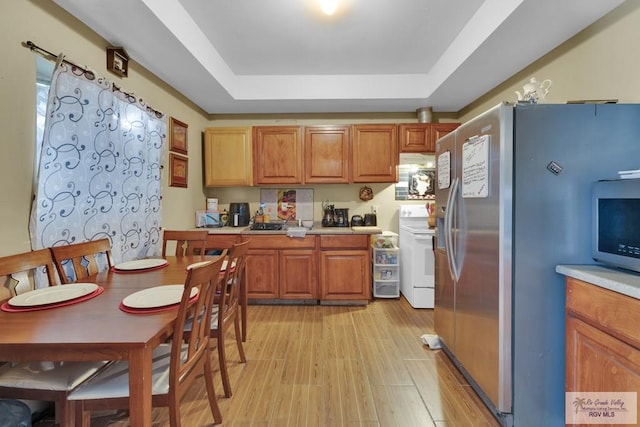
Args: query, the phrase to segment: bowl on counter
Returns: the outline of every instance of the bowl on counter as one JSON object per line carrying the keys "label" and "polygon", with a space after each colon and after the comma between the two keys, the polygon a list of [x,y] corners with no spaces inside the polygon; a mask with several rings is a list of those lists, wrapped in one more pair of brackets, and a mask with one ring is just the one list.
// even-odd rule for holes
{"label": "bowl on counter", "polygon": [[302,226],[308,229],[309,229],[313,228],[314,222],[313,220],[302,220]]}

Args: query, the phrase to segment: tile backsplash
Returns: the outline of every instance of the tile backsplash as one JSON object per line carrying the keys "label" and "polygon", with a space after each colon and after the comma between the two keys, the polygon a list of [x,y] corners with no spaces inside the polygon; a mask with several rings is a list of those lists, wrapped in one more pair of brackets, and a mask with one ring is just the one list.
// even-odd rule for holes
{"label": "tile backsplash", "polygon": [[260,202],[265,204],[265,214],[268,214],[272,220],[287,220],[285,219],[295,220],[299,219],[304,220],[313,220],[313,189],[289,188],[260,188]]}

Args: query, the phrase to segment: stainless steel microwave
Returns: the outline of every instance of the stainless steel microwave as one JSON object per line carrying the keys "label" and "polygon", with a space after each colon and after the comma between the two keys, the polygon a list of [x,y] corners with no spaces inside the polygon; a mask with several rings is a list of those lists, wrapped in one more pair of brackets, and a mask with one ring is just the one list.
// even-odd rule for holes
{"label": "stainless steel microwave", "polygon": [[592,191],[592,256],[595,261],[630,270],[640,272],[640,178],[626,179],[599,181],[594,183]]}

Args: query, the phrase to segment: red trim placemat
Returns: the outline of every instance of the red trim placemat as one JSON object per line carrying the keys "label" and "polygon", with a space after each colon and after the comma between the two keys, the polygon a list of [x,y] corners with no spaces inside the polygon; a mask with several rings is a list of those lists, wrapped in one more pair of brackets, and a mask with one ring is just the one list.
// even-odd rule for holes
{"label": "red trim placemat", "polygon": [[27,312],[43,310],[62,307],[86,301],[95,297],[101,294],[105,289],[99,285],[98,288],[93,292],[87,295],[70,300],[51,304],[47,304],[30,307],[15,307],[11,306],[8,302],[3,303],[0,307],[2,311],[13,313]]}

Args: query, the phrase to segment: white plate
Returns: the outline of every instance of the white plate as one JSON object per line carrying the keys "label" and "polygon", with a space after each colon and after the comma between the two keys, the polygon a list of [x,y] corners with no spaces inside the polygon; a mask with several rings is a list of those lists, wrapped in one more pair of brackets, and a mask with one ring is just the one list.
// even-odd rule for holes
{"label": "white plate", "polygon": [[200,262],[192,263],[186,267],[187,270],[201,266],[207,264],[212,261],[202,261]]}
{"label": "white plate", "polygon": [[[189,265],[185,268],[189,269],[203,265],[208,263],[212,261],[200,261],[202,262],[197,262]],[[225,271],[227,266],[228,262],[227,260],[224,260],[221,266],[221,270],[219,271]],[[231,265],[235,266],[235,262]]]}
{"label": "white plate", "polygon": [[38,289],[21,294],[11,298],[8,302],[11,306],[20,307],[27,307],[45,305],[63,302],[71,300],[85,296],[94,292],[98,289],[98,285],[93,283],[73,283],[71,284],[61,285]]}
{"label": "white plate", "polygon": [[164,259],[142,259],[126,262],[121,263],[114,266],[115,269],[120,270],[126,271],[148,269],[158,267],[165,265],[169,262]]}
{"label": "white plate", "polygon": [[[147,308],[153,308],[162,307],[179,303],[181,300],[184,289],[184,285],[180,284],[174,285],[163,285],[145,289],[131,294],[124,298],[122,302],[125,307],[142,309]],[[193,288],[190,297],[192,298],[198,294],[198,288]]]}

